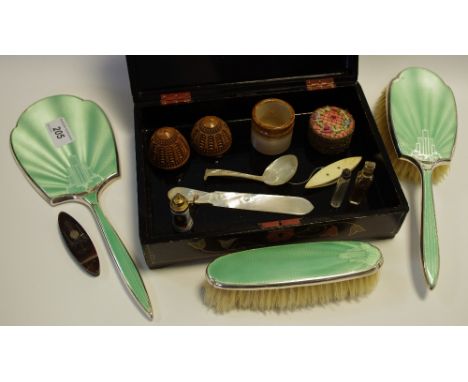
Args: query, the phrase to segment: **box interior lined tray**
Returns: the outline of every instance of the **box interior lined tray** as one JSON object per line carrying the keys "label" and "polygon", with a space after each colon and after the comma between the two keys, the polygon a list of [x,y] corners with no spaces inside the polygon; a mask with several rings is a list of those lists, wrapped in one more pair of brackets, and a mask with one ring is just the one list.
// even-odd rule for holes
{"label": "box interior lined tray", "polygon": [[[238,234],[259,230],[262,222],[292,218],[292,215],[274,214],[215,207],[207,205],[192,206],[193,229],[186,233],[176,233],[171,224],[171,217],[167,195],[168,190],[176,186],[187,187],[205,191],[229,191],[300,196],[308,199],[315,207],[312,212],[299,218],[301,225],[340,220],[354,217],[388,213],[402,208],[401,191],[395,187],[396,178],[387,161],[386,155],[382,155],[383,146],[376,135],[375,126],[371,127],[372,118],[362,104],[367,103],[358,84],[322,90],[276,93],[207,100],[184,104],[139,107],[136,113],[137,161],[139,168],[139,198],[140,230],[143,244],[211,236]],[[203,177],[206,168],[221,168],[260,175],[269,163],[279,156],[266,156],[255,151],[250,142],[251,111],[256,102],[270,96],[285,100],[295,109],[296,117],[292,143],[286,153],[296,154],[299,161],[298,171],[291,182],[305,181],[316,168],[349,156],[363,156],[358,169],[362,167],[365,159],[377,162],[374,181],[363,203],[357,207],[346,202],[338,209],[332,208],[329,203],[335,186],[305,190],[304,185],[296,186],[288,184],[274,187],[258,182],[234,178],[210,178],[204,182]],[[148,161],[146,155],[151,134],[159,127],[170,126],[177,128],[190,143],[190,132],[196,120],[207,115],[215,115],[225,120],[231,129],[233,140],[232,148],[222,158],[212,159],[203,157],[192,150],[190,160],[183,168],[173,171],[165,171],[154,168]],[[324,105],[334,105],[348,110],[355,118],[356,126],[349,150],[339,155],[322,155],[313,150],[307,140],[308,119],[313,110]]]}

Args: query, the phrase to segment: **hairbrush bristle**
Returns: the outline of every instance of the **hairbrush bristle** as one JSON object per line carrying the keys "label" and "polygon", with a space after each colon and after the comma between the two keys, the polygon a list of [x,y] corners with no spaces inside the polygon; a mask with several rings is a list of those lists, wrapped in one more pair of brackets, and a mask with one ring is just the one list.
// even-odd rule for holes
{"label": "hairbrush bristle", "polygon": [[285,311],[317,305],[321,305],[342,300],[351,300],[368,294],[374,289],[378,281],[378,271],[368,276],[332,283],[293,287],[288,288],[268,289],[237,290],[216,288],[207,282],[205,282],[203,287],[204,293],[204,303],[219,313],[223,313],[235,309],[247,309],[257,311]]}
{"label": "hairbrush bristle", "polygon": [[[374,115],[377,126],[390,158],[393,167],[399,179],[404,180],[408,180],[416,183],[420,182],[420,173],[415,165],[398,157],[394,147],[389,128],[387,118],[386,101],[387,93],[385,90],[378,99],[374,108]],[[437,184],[445,178],[449,169],[449,164],[443,164],[434,168],[432,178],[433,183]]]}

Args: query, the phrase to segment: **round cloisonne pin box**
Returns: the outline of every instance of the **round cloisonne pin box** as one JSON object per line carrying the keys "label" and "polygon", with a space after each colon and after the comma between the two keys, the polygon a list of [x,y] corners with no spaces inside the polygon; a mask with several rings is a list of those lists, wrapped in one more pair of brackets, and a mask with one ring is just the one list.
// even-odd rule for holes
{"label": "round cloisonne pin box", "polygon": [[315,110],[310,116],[308,134],[308,138],[311,145],[315,150],[323,154],[338,154],[344,151],[349,147],[355,127],[355,122],[353,116],[347,111],[341,108],[334,106],[325,106]]}

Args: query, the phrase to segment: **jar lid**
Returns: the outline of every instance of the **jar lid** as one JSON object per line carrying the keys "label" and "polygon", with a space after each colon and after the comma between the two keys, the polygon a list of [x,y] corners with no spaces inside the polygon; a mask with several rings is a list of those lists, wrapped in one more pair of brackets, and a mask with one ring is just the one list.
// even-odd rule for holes
{"label": "jar lid", "polygon": [[289,134],[293,128],[295,119],[295,113],[293,107],[288,103],[280,99],[274,98],[270,98],[259,101],[253,108],[252,113],[253,128],[259,133],[268,137],[279,137]]}
{"label": "jar lid", "polygon": [[355,122],[352,115],[347,110],[334,106],[325,106],[317,109],[311,114],[309,124],[314,133],[315,134],[324,138],[334,140],[345,138],[351,136],[355,128]]}

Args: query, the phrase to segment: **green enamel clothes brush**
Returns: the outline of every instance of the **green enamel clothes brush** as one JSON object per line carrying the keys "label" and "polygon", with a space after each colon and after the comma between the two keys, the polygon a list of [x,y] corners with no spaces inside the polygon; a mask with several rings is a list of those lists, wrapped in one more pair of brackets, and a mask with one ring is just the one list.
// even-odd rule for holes
{"label": "green enamel clothes brush", "polygon": [[43,99],[35,103],[23,112],[11,134],[11,146],[16,159],[38,192],[52,205],[70,201],[80,202],[90,208],[101,230],[123,280],[133,296],[147,315],[152,318],[152,308],[147,292],[137,268],[121,240],[103,213],[98,202],[98,193],[106,184],[119,175],[117,152],[113,132],[106,116],[100,107],[93,102],[66,95],[59,95]]}
{"label": "green enamel clothes brush", "polygon": [[347,299],[353,299],[372,292],[378,280],[378,272],[383,263],[383,258],[378,248],[364,242],[350,241],[330,241],[322,242],[281,245],[242,251],[219,257],[209,264],[206,270],[206,280],[203,288],[205,304],[218,312],[225,312],[233,309],[270,310],[288,310]]}
{"label": "green enamel clothes brush", "polygon": [[439,249],[432,186],[433,171],[438,166],[450,162],[452,155],[457,133],[457,116],[456,105],[453,93],[440,77],[428,70],[420,68],[408,68],[400,73],[390,84],[387,97],[387,108],[388,120],[393,144],[399,158],[405,160],[415,166],[419,171],[423,189],[422,196],[422,205],[421,254],[426,280],[431,290],[436,286],[439,273]]}

